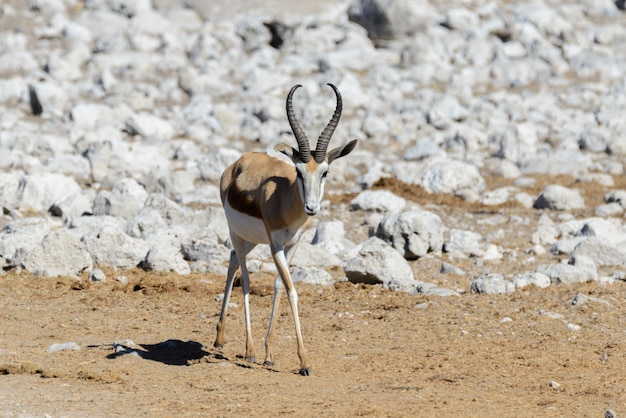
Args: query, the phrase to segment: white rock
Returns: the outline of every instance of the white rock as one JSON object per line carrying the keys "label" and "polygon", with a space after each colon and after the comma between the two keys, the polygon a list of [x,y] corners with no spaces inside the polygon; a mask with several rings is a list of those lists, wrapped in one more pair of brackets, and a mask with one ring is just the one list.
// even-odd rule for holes
{"label": "white rock", "polygon": [[11,105],[16,105],[19,103],[20,99],[26,88],[26,81],[21,77],[13,77],[9,79],[0,80],[0,103]]}
{"label": "white rock", "polygon": [[321,246],[313,245],[306,242],[300,242],[298,248],[293,257],[291,265],[301,267],[323,267],[338,266],[343,264],[341,259]]}
{"label": "white rock", "polygon": [[582,283],[593,279],[590,275],[588,271],[576,266],[568,264],[553,264],[551,265],[544,265],[539,267],[537,271],[546,275],[549,276],[552,284],[564,283],[565,284]]}
{"label": "white rock", "polygon": [[89,281],[92,282],[97,282],[102,283],[106,282],[106,277],[104,273],[101,269],[94,269],[89,275]]}
{"label": "white rock", "polygon": [[510,187],[502,187],[500,188],[486,192],[481,196],[480,202],[485,205],[499,205],[505,203],[509,198],[509,196],[517,189]]}
{"label": "white rock", "polygon": [[47,352],[52,353],[59,351],[68,350],[80,350],[80,346],[77,343],[73,342],[68,342],[66,343],[58,343],[52,344],[49,346]]}
{"label": "white rock", "polygon": [[593,280],[598,280],[598,275],[596,267],[596,263],[590,258],[584,255],[579,255],[571,256],[568,262],[568,264],[576,266],[587,272],[588,276]]}
{"label": "white rock", "polygon": [[376,139],[384,137],[389,135],[389,127],[387,123],[385,118],[377,115],[374,115],[370,113],[365,119],[363,123],[362,129],[365,134],[369,137]]}
{"label": "white rock", "polygon": [[165,272],[172,271],[181,275],[188,275],[192,271],[189,265],[184,259],[181,250],[180,243],[175,240],[165,240],[156,238],[150,241],[155,243],[150,249],[141,265],[145,269],[149,271]]}
{"label": "white rock", "polygon": [[32,248],[21,247],[17,252],[13,260],[13,264],[21,266],[32,273],[48,277],[66,276],[67,277],[78,278],[83,271],[91,270],[92,266],[92,259],[78,238],[66,229],[61,229],[52,232],[44,237],[40,243]]}
{"label": "white rock", "polygon": [[366,28],[370,37],[374,39],[383,39],[395,36],[403,36],[410,35],[416,32],[424,29],[428,22],[430,17],[435,12],[434,8],[428,1],[422,0],[417,1],[403,0],[378,0],[374,1],[356,0],[351,3],[348,10],[348,14],[350,19]]}
{"label": "white rock", "polygon": [[67,221],[72,219],[91,213],[95,196],[95,191],[91,189],[86,190],[81,190],[80,192],[71,194],[52,205],[49,210],[50,214],[61,217]]}
{"label": "white rock", "polygon": [[22,180],[24,175],[18,171],[11,172],[0,172],[0,204],[3,208],[12,209],[18,209],[21,197],[21,187],[23,187]]}
{"label": "white rock", "polygon": [[547,186],[534,203],[534,207],[538,209],[565,210],[580,209],[585,207],[585,203],[583,198],[577,190],[571,189],[556,184],[552,184]]}
{"label": "white rock", "polygon": [[183,205],[201,204],[208,205],[221,205],[220,191],[218,187],[213,185],[208,184],[203,186],[195,188],[177,196],[176,195],[177,201]]}
{"label": "white rock", "polygon": [[424,169],[420,174],[419,182],[428,192],[453,194],[465,190],[469,190],[478,193],[484,190],[486,185],[476,166],[459,161],[449,161],[436,163]]}
{"label": "white rock", "polygon": [[425,211],[412,211],[384,218],[380,222],[374,229],[374,235],[388,243],[407,259],[411,260],[416,259],[425,255],[429,252],[437,252],[441,250],[443,245],[443,224],[439,216],[431,212]]}
{"label": "white rock", "polygon": [[521,173],[517,165],[513,162],[509,160],[503,159],[490,159],[492,173],[497,176],[511,179],[520,177]]}
{"label": "white rock", "polygon": [[445,16],[446,18],[446,24],[451,28],[457,30],[475,30],[480,24],[480,17],[474,11],[462,8],[455,8],[448,11]]}
{"label": "white rock", "polygon": [[626,241],[626,235],[622,229],[621,231],[621,223],[614,221],[601,218],[592,218],[584,220],[581,229],[575,233],[576,236],[591,237],[596,237],[601,238],[607,242],[616,245]]}
{"label": "white rock", "polygon": [[152,170],[169,169],[171,164],[167,155],[167,151],[155,144],[151,144],[135,143],[131,144],[116,140],[93,143],[90,144],[85,152],[91,166],[91,174],[94,181],[104,182],[108,179],[111,184],[119,179],[128,177],[129,175],[134,176],[146,175]]}
{"label": "white rock", "polygon": [[502,275],[498,274],[488,274],[475,279],[471,284],[470,289],[471,293],[500,294],[514,292],[515,286],[512,282],[506,281]]}
{"label": "white rock", "polygon": [[322,285],[331,285],[335,282],[332,277],[326,270],[318,268],[304,267],[295,267],[291,273],[292,279],[294,283],[304,283]]}
{"label": "white rock", "polygon": [[550,252],[557,255],[562,254],[571,254],[580,243],[587,239],[583,237],[575,237],[573,238],[563,238],[553,243],[550,248]]}
{"label": "white rock", "polygon": [[422,140],[418,140],[414,145],[407,150],[404,156],[405,160],[422,160],[429,157],[445,157],[445,151],[441,149],[435,140],[431,138],[427,138]]}
{"label": "white rock", "polygon": [[509,127],[503,134],[500,140],[500,148],[497,154],[498,156],[519,164],[534,158],[537,150],[538,136],[536,128],[532,123],[521,123],[514,126]]}
{"label": "white rock", "polygon": [[375,237],[373,237],[364,243],[358,255],[354,258],[348,261],[344,267],[348,280],[354,283],[381,284],[386,288],[401,290],[408,292],[416,292],[416,287],[419,283],[414,280],[412,271],[406,260],[394,249],[383,241]]}
{"label": "white rock", "polygon": [[112,226],[106,226],[102,228],[88,233],[82,237],[82,241],[93,260],[96,265],[103,266],[107,266],[115,270],[127,269],[138,266],[140,262],[144,260],[150,248],[150,244],[142,240],[133,238],[124,233],[122,230]]}
{"label": "white rock", "polygon": [[466,274],[462,269],[449,263],[443,261],[440,271],[441,274],[447,274],[464,275]]}
{"label": "white rock", "polygon": [[469,254],[480,249],[482,238],[480,234],[471,231],[455,229],[451,229],[448,241],[444,242],[443,249],[446,252],[460,252],[465,254]]}
{"label": "white rock", "polygon": [[226,168],[233,163],[241,156],[241,152],[230,148],[221,148],[212,152],[211,152],[198,162],[198,166],[200,170],[200,174],[202,179],[210,181],[218,181]]}
{"label": "white rock", "polygon": [[353,208],[361,210],[385,213],[396,213],[401,211],[406,206],[406,200],[386,190],[367,190],[362,192],[350,202]]}
{"label": "white rock", "polygon": [[62,154],[62,155],[55,156],[45,161],[45,167],[48,172],[60,174],[83,180],[88,178],[91,171],[88,160],[82,156]]}
{"label": "white rock", "polygon": [[80,187],[74,179],[60,174],[53,174],[34,174],[29,176],[25,176],[22,180],[23,193],[19,207],[20,211],[35,213],[45,213],[54,204],[71,194],[80,192]]}
{"label": "white rock", "polygon": [[175,132],[171,124],[165,120],[152,114],[144,113],[133,113],[127,122],[127,129],[147,140],[163,141],[170,140],[173,136]]}
{"label": "white rock", "polygon": [[125,232],[130,236],[136,238],[144,238],[156,230],[167,227],[168,225],[159,212],[153,209],[146,208],[148,209],[143,209],[132,219],[128,222],[124,228]]}
{"label": "white rock", "polygon": [[540,288],[547,288],[551,283],[550,277],[544,273],[536,272],[529,273],[525,273],[519,274],[513,277],[512,282],[517,290],[525,287],[529,285],[534,285]]}
{"label": "white rock", "polygon": [[183,224],[187,223],[188,217],[188,211],[184,208],[180,206],[175,202],[161,194],[156,193],[149,196],[144,203],[144,208],[148,209],[152,209],[158,212],[167,223],[168,225],[177,224]]}
{"label": "white rock", "polygon": [[624,213],[624,209],[619,203],[615,202],[605,204],[601,205],[596,208],[595,213],[596,215],[601,217],[618,216],[622,215]]}
{"label": "white rock", "polygon": [[194,238],[181,244],[181,251],[185,259],[191,261],[204,261],[210,264],[221,264],[229,260],[230,250],[227,246],[217,242],[217,240],[208,238],[204,238],[196,239]]}
{"label": "white rock", "polygon": [[438,129],[445,129],[451,127],[452,123],[464,120],[469,116],[469,112],[459,101],[455,96],[446,95],[434,102],[428,114],[428,118],[429,122]]}
{"label": "white rock", "polygon": [[193,193],[196,189],[195,182],[198,173],[196,168],[194,167],[188,170],[178,170],[174,171],[168,170],[164,170],[152,171],[143,181],[146,186],[147,191],[154,193],[162,194],[172,199],[179,201],[182,196],[189,193]]}
{"label": "white rock", "polygon": [[31,53],[27,51],[16,51],[12,52],[0,53],[0,73],[10,75],[20,75],[35,71],[38,67],[37,62]]}
{"label": "white rock", "polygon": [[322,247],[334,254],[339,256],[346,251],[355,247],[355,244],[346,238],[344,226],[343,222],[339,221],[330,221],[328,222],[320,222],[316,229],[315,235],[312,241],[312,245],[317,245]]}
{"label": "white rock", "polygon": [[621,205],[622,207],[626,208],[626,190],[614,190],[610,192],[609,192],[604,195],[604,200],[608,203],[617,203]]}
{"label": "white rock", "polygon": [[66,222],[69,228],[69,231],[81,238],[87,234],[105,227],[112,227],[118,229],[124,228],[125,222],[121,217],[105,216],[91,216],[91,214],[87,214],[82,216],[68,219]]}
{"label": "white rock", "polygon": [[594,261],[597,266],[618,265],[626,266],[626,247],[624,243],[613,244],[600,237],[588,237],[580,242],[571,253],[571,257],[585,256]]}

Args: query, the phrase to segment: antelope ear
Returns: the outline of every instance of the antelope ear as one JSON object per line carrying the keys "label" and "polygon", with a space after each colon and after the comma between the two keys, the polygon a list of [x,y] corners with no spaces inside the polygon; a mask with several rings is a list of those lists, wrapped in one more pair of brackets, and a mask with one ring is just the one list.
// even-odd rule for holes
{"label": "antelope ear", "polygon": [[274,147],[274,150],[283,154],[290,158],[291,160],[295,161],[300,159],[300,155],[299,151],[292,147],[286,144],[282,143],[280,143]]}
{"label": "antelope ear", "polygon": [[335,159],[340,158],[348,154],[353,151],[356,146],[358,141],[355,139],[343,146],[335,148],[328,152],[327,157],[328,164],[332,163]]}

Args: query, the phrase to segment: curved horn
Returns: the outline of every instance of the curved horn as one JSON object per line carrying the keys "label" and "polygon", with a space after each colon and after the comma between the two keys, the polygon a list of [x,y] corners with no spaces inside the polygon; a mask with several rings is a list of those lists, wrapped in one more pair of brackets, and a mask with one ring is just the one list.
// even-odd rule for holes
{"label": "curved horn", "polygon": [[330,121],[319,137],[316,147],[316,149],[313,154],[314,158],[317,163],[321,163],[325,160],[329,142],[338,124],[342,111],[342,97],[336,86],[330,83],[327,83],[335,92],[337,102],[335,111]]}
{"label": "curved horn", "polygon": [[293,86],[288,94],[286,101],[286,111],[288,120],[297,142],[302,161],[306,163],[306,162],[310,161],[311,155],[309,142],[307,137],[297,120],[293,109],[292,98],[295,90],[303,86],[299,84],[294,86]]}

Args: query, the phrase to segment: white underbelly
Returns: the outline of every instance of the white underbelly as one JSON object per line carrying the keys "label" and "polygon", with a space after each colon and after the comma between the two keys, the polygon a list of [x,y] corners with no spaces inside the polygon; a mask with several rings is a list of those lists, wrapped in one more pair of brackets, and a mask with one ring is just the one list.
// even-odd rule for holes
{"label": "white underbelly", "polygon": [[261,219],[253,217],[249,215],[234,210],[226,200],[224,207],[231,234],[233,233],[245,240],[257,244],[269,244],[269,238],[264,224]]}
{"label": "white underbelly", "polygon": [[[224,208],[229,225],[230,231],[246,241],[257,244],[269,244],[270,240],[264,224],[261,219],[239,212],[233,209],[226,200]],[[271,232],[273,242],[278,245],[291,245],[296,243],[306,229],[306,222],[307,218],[305,214],[295,225],[276,230]]]}

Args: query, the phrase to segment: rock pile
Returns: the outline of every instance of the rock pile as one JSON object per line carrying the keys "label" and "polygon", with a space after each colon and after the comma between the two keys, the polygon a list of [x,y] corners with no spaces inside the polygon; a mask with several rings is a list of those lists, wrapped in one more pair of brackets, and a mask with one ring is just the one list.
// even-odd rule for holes
{"label": "rock pile", "polygon": [[[626,18],[622,3],[610,0],[489,2],[363,0],[329,1],[325,12],[312,15],[277,13],[258,6],[241,15],[220,19],[214,9],[200,1],[154,0],[33,0],[26,2],[14,0],[0,4],[0,206],[0,256],[5,269],[18,268],[46,276],[78,277],[101,265],[120,270],[133,267],[186,274],[192,271],[223,273],[228,251],[228,230],[219,205],[218,181],[222,170],[243,152],[292,141],[284,115],[284,97],[294,83],[304,84],[304,93],[295,98],[305,130],[320,131],[328,112],[325,82],[336,83],[344,98],[344,114],[334,140],[361,139],[352,158],[336,162],[330,180],[339,192],[358,193],[350,205],[334,210],[331,218],[350,220],[353,224],[318,222],[294,260],[298,280],[329,284],[333,279],[319,269],[333,264],[344,266],[348,281],[374,283],[411,292],[437,292],[437,286],[413,279],[420,257],[435,257],[445,263],[444,272],[465,273],[454,265],[454,259],[472,257],[479,266],[527,250],[496,245],[471,222],[462,225],[387,191],[369,189],[382,177],[393,177],[436,194],[450,194],[488,207],[508,203],[545,212],[533,233],[529,258],[548,252],[568,257],[566,263],[549,263],[508,278],[486,270],[460,291],[507,292],[532,284],[543,288],[551,283],[621,279],[624,275],[619,269],[609,276],[597,270],[602,266],[626,266],[625,190],[610,190],[592,218],[577,219],[574,212],[590,205],[576,189],[551,183],[540,194],[529,194],[535,175],[567,175],[611,189],[615,176],[623,176],[626,151]],[[496,215],[490,222],[504,234],[529,224],[527,219],[498,220]],[[260,248],[251,253],[251,269],[272,269],[268,251]],[[512,179],[515,185],[489,190],[485,175]],[[371,238],[353,243],[355,225],[369,225]],[[440,289],[440,294],[458,294],[456,290]]]}

